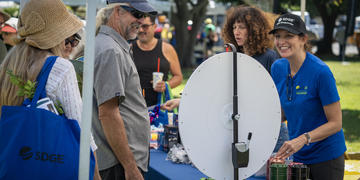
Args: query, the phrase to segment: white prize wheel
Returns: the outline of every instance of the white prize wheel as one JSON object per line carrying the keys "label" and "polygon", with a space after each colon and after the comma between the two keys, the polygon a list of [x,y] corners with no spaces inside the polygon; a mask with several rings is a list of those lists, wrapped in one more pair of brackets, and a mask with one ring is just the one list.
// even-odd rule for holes
{"label": "white prize wheel", "polygon": [[[233,52],[225,52],[211,57],[202,63],[193,73],[189,79],[183,91],[180,104],[179,113],[179,130],[182,142],[189,157],[193,163],[200,171],[208,176],[217,180],[234,179],[234,168],[232,162],[233,124],[231,117],[233,110]],[[276,87],[270,75],[261,64],[251,57],[237,52],[238,112],[240,119],[238,122],[238,142],[246,142],[248,137],[248,133],[252,132],[252,137],[249,144],[249,162],[247,167],[238,169],[239,179],[246,179],[255,173],[265,164],[272,153],[277,141],[280,129],[281,117],[281,107]]]}

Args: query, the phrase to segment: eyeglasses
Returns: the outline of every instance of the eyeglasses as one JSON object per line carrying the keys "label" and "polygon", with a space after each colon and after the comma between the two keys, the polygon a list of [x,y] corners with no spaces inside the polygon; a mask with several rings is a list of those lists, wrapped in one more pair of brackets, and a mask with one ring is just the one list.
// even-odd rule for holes
{"label": "eyeglasses", "polygon": [[146,14],[131,7],[127,6],[119,6],[122,8],[131,14],[133,14],[131,15],[137,19],[140,19],[145,17],[147,16]]}
{"label": "eyeglasses", "polygon": [[145,30],[146,30],[151,26],[155,24],[153,23],[151,24],[141,24],[140,27],[141,28]]}
{"label": "eyeglasses", "polygon": [[[290,101],[292,101],[292,97],[293,91],[292,93],[293,89],[293,80],[290,73],[289,73],[287,77],[286,86],[287,86],[286,89],[287,99]],[[290,81],[292,82],[289,82]]]}
{"label": "eyeglasses", "polygon": [[76,33],[77,34],[75,34],[72,36],[66,39],[65,40],[65,45],[68,45],[70,43],[72,48],[76,47],[79,43],[79,42],[81,39],[80,35]]}

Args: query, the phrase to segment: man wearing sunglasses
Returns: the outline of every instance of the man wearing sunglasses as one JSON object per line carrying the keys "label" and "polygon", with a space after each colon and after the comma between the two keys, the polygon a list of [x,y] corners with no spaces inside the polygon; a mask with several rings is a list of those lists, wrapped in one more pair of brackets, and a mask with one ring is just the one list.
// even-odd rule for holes
{"label": "man wearing sunglasses", "polygon": [[98,33],[95,40],[94,93],[93,110],[93,117],[92,124],[95,141],[98,146],[97,154],[100,173],[101,177],[106,180],[121,179],[131,179],[142,180],[144,172],[148,170],[150,129],[149,122],[149,118],[145,102],[142,96],[138,74],[132,58],[132,53],[128,41],[136,38],[139,27],[143,21],[145,16],[152,14],[156,15],[157,12],[150,6],[146,0],[107,0],[108,5],[99,11],[97,15]]}
{"label": "man wearing sunglasses", "polygon": [[[174,48],[168,43],[154,37],[157,25],[155,23],[155,16],[150,16],[145,18],[143,23],[139,29],[138,40],[131,45],[133,46],[134,60],[135,64],[140,77],[140,81],[144,96],[148,107],[154,105],[158,104],[158,93],[164,92],[166,87],[166,80],[171,88],[174,88],[181,84],[182,80],[182,74],[177,54]],[[159,72],[162,72],[164,75],[162,81],[156,83],[153,89],[152,78],[152,73],[157,71],[157,67],[159,67]],[[168,79],[168,75],[169,71],[172,75],[171,79]]]}

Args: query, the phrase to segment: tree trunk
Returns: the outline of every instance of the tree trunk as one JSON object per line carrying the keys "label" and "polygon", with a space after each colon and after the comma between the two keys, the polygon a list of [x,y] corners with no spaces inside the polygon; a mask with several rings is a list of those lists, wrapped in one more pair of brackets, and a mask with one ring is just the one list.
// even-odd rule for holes
{"label": "tree trunk", "polygon": [[[205,16],[208,3],[208,0],[198,0],[196,4],[194,4],[188,0],[176,0],[175,2],[177,10],[176,14],[172,12],[171,18],[172,16],[171,22],[174,24],[175,28],[176,47],[175,47],[179,57],[180,63],[182,67],[193,67],[192,61],[194,53],[194,48],[196,40],[196,37]],[[188,19],[193,21],[192,27],[190,31],[187,28],[188,24],[187,23]],[[188,2],[192,7],[190,10],[188,4]]]}
{"label": "tree trunk", "polygon": [[333,54],[332,49],[333,35],[333,31],[335,26],[335,22],[337,17],[339,13],[339,8],[333,7],[333,5],[329,4],[328,3],[326,8],[326,5],[324,8],[324,3],[318,0],[312,0],[312,1],[315,5],[318,11],[319,12],[324,25],[324,38],[320,41],[317,44],[318,49],[316,53],[317,54]]}

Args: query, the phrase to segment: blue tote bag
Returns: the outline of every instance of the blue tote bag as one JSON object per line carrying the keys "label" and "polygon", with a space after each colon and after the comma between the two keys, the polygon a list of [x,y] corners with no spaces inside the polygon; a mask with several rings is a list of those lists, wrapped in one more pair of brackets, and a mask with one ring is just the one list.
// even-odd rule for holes
{"label": "blue tote bag", "polygon": [[[165,87],[166,87],[164,92],[162,93],[158,93],[158,98],[157,105],[153,107],[155,108],[149,110],[150,119],[151,125],[156,125],[154,126],[158,127],[160,123],[164,125],[169,125],[168,112],[167,110],[161,110],[160,108],[161,104],[162,104],[171,99],[173,99],[173,98],[169,84],[166,81]],[[177,109],[174,109],[173,119],[170,119],[173,121],[177,119]]]}
{"label": "blue tote bag", "polygon": [[[23,106],[3,106],[0,122],[0,180],[21,180],[25,179],[44,180],[74,180],[78,178],[79,151],[80,133],[80,128],[77,121],[68,119],[64,116],[58,115],[50,111],[36,107],[39,99],[46,97],[45,85],[51,69],[55,62],[57,57],[53,56],[47,59],[37,79],[38,82],[35,94],[32,100],[25,100]],[[90,149],[89,153],[90,157],[90,172],[89,179],[93,179],[95,163],[94,157]]]}

